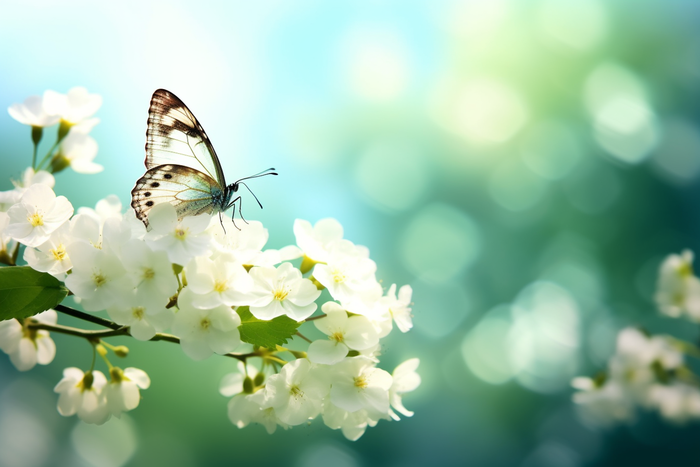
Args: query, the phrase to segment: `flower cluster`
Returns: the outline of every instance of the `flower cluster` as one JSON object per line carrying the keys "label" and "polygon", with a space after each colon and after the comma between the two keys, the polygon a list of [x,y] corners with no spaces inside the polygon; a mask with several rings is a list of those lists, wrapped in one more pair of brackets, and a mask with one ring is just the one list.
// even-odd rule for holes
{"label": "flower cluster", "polygon": [[[342,226],[335,219],[324,219],[314,224],[298,219],[294,224],[295,244],[279,249],[265,249],[269,232],[256,220],[235,227],[207,214],[179,219],[172,204],[157,204],[148,214],[148,230],[131,209],[124,211],[117,197],[106,197],[93,208],[74,209],[70,202],[53,191],[55,181],[51,173],[30,167],[14,190],[0,193],[0,261],[11,266],[21,259],[31,268],[61,281],[88,314],[56,304],[55,309],[110,327],[104,334],[56,325],[56,311],[0,322],[0,347],[21,371],[52,361],[56,350],[48,330],[86,337],[109,368],[109,379],[92,365],[89,369],[67,368],[57,386],[59,413],[67,416],[75,414],[86,423],[99,424],[139,405],[140,389],[146,389],[151,381],[143,370],[113,366],[107,357],[109,349],[122,358],[129,350],[109,345],[101,336],[128,335],[139,340],[165,340],[178,343],[187,356],[198,361],[216,354],[236,358],[240,364],[239,371],[224,378],[220,392],[231,399],[227,408],[231,422],[241,428],[251,423],[262,423],[268,432],[304,423],[321,415],[324,423],[354,441],[381,419],[394,420],[414,414],[403,406],[402,395],[419,387],[416,358],[399,365],[392,374],[378,367],[382,340],[395,326],[403,333],[411,329],[411,286],[382,288],[368,249],[344,239]],[[62,145],[101,103],[82,88],[74,88],[65,97],[49,91],[9,110],[14,118],[35,128],[59,122],[70,130]],[[54,173],[62,168],[53,162],[47,170]],[[90,318],[104,311],[110,319]],[[66,149],[52,156],[69,158]],[[76,171],[82,165],[68,159]],[[307,339],[307,330],[319,338]]]}
{"label": "flower cluster", "polygon": [[[648,410],[656,410],[669,421],[680,423],[693,419],[700,419],[700,390],[697,377],[685,363],[685,355],[700,357],[700,349],[689,343],[666,335],[650,335],[639,329],[630,327],[620,331],[617,337],[616,352],[609,360],[607,371],[594,378],[580,377],[574,379],[572,385],[579,390],[572,398],[580,406],[582,415],[591,423],[604,426],[633,420],[638,406]],[[700,320],[700,280],[692,274],[692,253],[686,250],[680,255],[670,254],[661,264],[655,298],[660,311],[666,315],[676,318],[684,316],[696,322]]]}

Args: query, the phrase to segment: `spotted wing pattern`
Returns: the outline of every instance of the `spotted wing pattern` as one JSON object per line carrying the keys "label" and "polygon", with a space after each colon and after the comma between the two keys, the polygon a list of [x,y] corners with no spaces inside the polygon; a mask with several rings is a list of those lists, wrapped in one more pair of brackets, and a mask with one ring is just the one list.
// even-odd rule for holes
{"label": "spotted wing pattern", "polygon": [[175,208],[179,219],[186,216],[217,212],[223,210],[225,201],[225,192],[216,181],[204,173],[189,167],[170,164],[164,164],[150,169],[138,180],[132,191],[132,205],[138,218],[148,227],[148,212],[156,205],[165,202],[172,204]]}
{"label": "spotted wing pattern", "polygon": [[182,101],[172,93],[163,89],[158,89],[153,94],[150,105],[147,130],[146,153],[145,166],[150,169],[167,164],[189,167],[210,177],[223,189],[226,185],[224,176],[220,163],[213,147],[204,129],[193,114]]}

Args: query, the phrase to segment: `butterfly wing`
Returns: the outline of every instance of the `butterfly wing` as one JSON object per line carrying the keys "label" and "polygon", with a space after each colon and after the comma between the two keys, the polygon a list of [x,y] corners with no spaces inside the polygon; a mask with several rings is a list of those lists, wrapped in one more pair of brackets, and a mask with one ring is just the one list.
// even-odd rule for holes
{"label": "butterfly wing", "polygon": [[222,190],[226,185],[224,175],[219,160],[211,143],[203,128],[194,115],[181,100],[169,91],[162,89],[157,89],[153,94],[150,105],[147,130],[146,153],[145,165],[149,170],[162,165],[168,165],[189,167],[206,175],[217,183]]}
{"label": "butterfly wing", "polygon": [[134,209],[138,218],[148,227],[148,213],[155,205],[166,202],[174,206],[179,219],[188,216],[221,211],[225,205],[226,197],[226,190],[221,188],[217,182],[206,174],[190,167],[170,164],[164,164],[150,169],[138,180],[132,192],[132,200],[131,205]]}

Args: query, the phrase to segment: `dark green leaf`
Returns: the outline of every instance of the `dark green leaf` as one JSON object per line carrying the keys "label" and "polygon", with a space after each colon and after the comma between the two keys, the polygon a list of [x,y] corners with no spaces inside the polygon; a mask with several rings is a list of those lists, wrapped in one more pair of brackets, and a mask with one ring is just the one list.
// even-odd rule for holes
{"label": "dark green leaf", "polygon": [[297,332],[297,328],[302,324],[286,316],[280,316],[269,321],[260,320],[254,317],[247,307],[240,307],[236,310],[240,317],[242,322],[239,328],[241,340],[254,345],[271,349],[275,349],[277,345],[282,345]]}
{"label": "dark green leaf", "polygon": [[36,271],[26,265],[19,267],[8,267],[0,268],[0,321],[15,318],[22,319],[44,311],[57,305],[67,296],[68,290],[62,283],[49,274]]}

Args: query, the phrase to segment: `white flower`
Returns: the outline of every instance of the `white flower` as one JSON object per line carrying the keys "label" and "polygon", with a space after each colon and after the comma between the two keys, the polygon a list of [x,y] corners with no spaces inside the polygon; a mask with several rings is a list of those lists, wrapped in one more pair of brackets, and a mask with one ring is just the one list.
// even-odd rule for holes
{"label": "white flower", "polygon": [[688,250],[684,250],[681,255],[670,254],[660,266],[657,288],[655,299],[662,313],[674,317],[685,315],[696,322],[700,322],[700,280],[694,276],[692,267],[693,253]]}
{"label": "white flower", "polygon": [[313,227],[308,221],[299,219],[295,220],[293,228],[297,244],[306,257],[316,262],[327,262],[329,255],[329,246],[334,242],[342,239],[343,235],[343,229],[340,223],[336,220],[332,218],[327,218],[318,221]]}
{"label": "white flower", "polygon": [[15,264],[12,257],[15,250],[16,244],[8,234],[5,231],[10,221],[9,215],[5,212],[0,212],[0,261],[6,264]]}
{"label": "white flower", "polygon": [[28,167],[22,174],[22,180],[18,181],[12,180],[12,184],[16,187],[12,190],[4,191],[0,192],[0,211],[6,211],[13,205],[17,203],[28,187],[37,184],[43,184],[53,188],[55,184],[55,179],[53,175],[43,170],[35,171],[32,167]]}
{"label": "white flower", "polygon": [[339,240],[330,245],[330,252],[327,259],[327,264],[316,264],[313,274],[314,278],[329,290],[333,298],[343,303],[355,300],[357,294],[373,289],[378,283],[375,278],[376,264],[368,256],[368,252],[365,248],[357,246],[346,240]]}
{"label": "white flower", "polygon": [[251,423],[257,423],[263,425],[269,434],[274,433],[278,425],[287,430],[290,426],[278,419],[275,409],[271,407],[263,409],[257,401],[263,394],[263,390],[255,394],[237,394],[228,402],[228,415],[231,422],[239,428],[243,428]]}
{"label": "white flower", "polygon": [[72,263],[66,249],[68,244],[72,242],[73,238],[70,233],[70,227],[69,223],[65,223],[54,232],[53,232],[49,239],[35,249],[27,247],[24,252],[24,260],[34,269],[41,272],[46,272],[61,280],[65,280],[66,272],[72,268]]}
{"label": "white flower", "polygon": [[393,319],[400,331],[404,333],[408,332],[413,327],[410,303],[411,305],[412,288],[408,285],[403,285],[399,291],[398,298],[397,300],[395,293],[396,289],[396,285],[392,284],[387,294],[383,299],[384,301],[383,305],[388,308],[388,312]]}
{"label": "white flower", "polygon": [[314,322],[315,326],[322,332],[327,335],[328,339],[315,341],[310,344],[307,352],[309,360],[315,363],[332,365],[343,360],[347,355],[350,349],[361,350],[373,347],[378,343],[379,338],[371,322],[365,316],[356,316],[348,317],[347,313],[341,306],[334,302],[327,302],[322,306],[322,310],[327,316]]}
{"label": "white flower", "polygon": [[44,105],[46,94],[44,92],[44,97],[36,95],[26,98],[22,104],[16,103],[11,105],[8,109],[10,116],[14,119],[23,124],[35,127],[44,127],[51,126],[59,122],[60,117],[47,111]]}
{"label": "white flower", "polygon": [[120,418],[122,412],[135,409],[139,405],[140,399],[140,395],[139,388],[146,389],[150,386],[150,379],[144,371],[136,368],[130,367],[123,370],[117,367],[111,367],[110,372],[111,380],[104,389],[108,409],[110,414]]}
{"label": "white flower", "polygon": [[312,315],[317,307],[315,301],[321,293],[311,281],[302,277],[301,272],[290,264],[286,262],[277,267],[254,267],[249,271],[254,283],[250,293],[250,311],[257,318],[263,320],[270,320],[278,316],[285,315],[297,321],[301,321]]}
{"label": "white flower", "polygon": [[[116,195],[108,195],[108,196],[98,201],[94,209],[87,207],[79,207],[77,211],[78,215],[86,215],[95,219],[98,224],[103,224],[107,219],[114,218],[121,218],[122,203]],[[139,224],[143,225],[139,220]]]}
{"label": "white flower", "polygon": [[200,308],[210,308],[220,305],[248,305],[248,300],[246,294],[250,291],[253,285],[253,280],[241,264],[236,262],[230,254],[224,253],[216,256],[213,260],[205,257],[195,257],[185,269],[189,289],[194,293],[193,300],[193,306]]}
{"label": "white flower", "polygon": [[10,222],[5,232],[14,239],[30,247],[36,247],[48,240],[52,233],[68,220],[73,213],[73,208],[70,202],[63,196],[56,196],[51,188],[43,184],[37,184],[29,187],[24,193],[17,204],[11,207],[8,211]]}
{"label": "white flower", "polygon": [[61,415],[66,416],[77,414],[80,419],[87,423],[100,425],[106,422],[111,416],[105,397],[104,390],[107,381],[103,373],[96,371],[83,373],[79,368],[71,367],[64,370],[62,380],[54,387],[54,392],[60,394],[58,402],[58,410]]}
{"label": "white flower", "polygon": [[[401,395],[414,390],[420,385],[421,379],[416,370],[420,362],[418,358],[413,358],[402,363],[396,367],[392,374],[393,383],[389,391],[389,396],[391,407],[406,417],[410,417],[415,413],[406,409],[403,405]],[[396,421],[400,418],[392,411],[390,414]]]}
{"label": "white flower", "polygon": [[363,409],[367,410],[370,416],[383,417],[387,415],[389,410],[389,390],[392,385],[392,376],[384,370],[374,367],[374,362],[365,356],[347,358],[333,367],[336,372],[334,377],[330,395],[332,403],[338,407],[351,412]]}
{"label": "white flower", "polygon": [[328,393],[329,386],[322,378],[318,377],[307,359],[300,358],[292,362],[286,363],[280,372],[269,377],[264,390],[264,396],[257,396],[262,408],[274,408],[277,416],[282,422],[291,425],[298,425],[317,416],[320,412],[323,400]]}
{"label": "white flower", "polygon": [[179,295],[178,300],[179,311],[175,314],[175,320],[172,327],[173,332],[180,336],[182,349],[192,360],[202,360],[215,353],[222,355],[232,351],[241,343],[238,327],[241,323],[239,315],[228,306],[221,305],[211,309],[199,309],[194,307],[192,303],[192,292],[186,287]]}
{"label": "white flower", "polygon": [[656,384],[650,389],[649,398],[652,405],[657,406],[662,416],[671,421],[677,423],[684,423],[691,419],[700,417],[700,390],[696,387],[679,382],[675,382],[667,385],[661,384]]}
{"label": "white flower", "polygon": [[292,259],[299,256],[287,255],[283,258],[279,250],[262,250],[269,237],[268,230],[258,221],[252,221],[242,224],[239,229],[233,228],[222,229],[219,218],[215,216],[211,218],[208,230],[215,241],[214,245],[219,251],[230,254],[236,263],[248,266],[271,266],[279,263],[285,259]]}
{"label": "white flower", "polygon": [[174,317],[174,313],[168,309],[165,308],[163,304],[154,308],[150,308],[146,305],[148,293],[144,292],[136,292],[132,293],[126,292],[119,301],[107,308],[107,312],[111,319],[119,324],[129,326],[131,335],[138,340],[146,341],[152,339],[157,332],[165,331],[172,324]]}
{"label": "white flower", "polygon": [[101,165],[93,162],[98,152],[98,144],[92,137],[86,134],[75,130],[75,127],[62,142],[59,154],[52,163],[57,168],[61,169],[69,166],[79,173],[88,174],[92,174],[100,172],[105,168]]}
{"label": "white flower", "polygon": [[131,283],[137,290],[142,301],[139,305],[144,306],[149,314],[163,308],[168,304],[169,298],[178,291],[178,282],[167,254],[163,251],[152,251],[143,241],[132,239],[121,248],[121,259]]}
{"label": "white flower", "polygon": [[351,441],[355,441],[363,435],[370,422],[367,410],[358,410],[354,412],[350,412],[332,404],[329,398],[324,401],[323,414],[323,418],[325,425],[334,430],[340,429],[345,437]]}
{"label": "white flower", "polygon": [[602,386],[598,386],[592,379],[583,377],[577,377],[572,382],[572,386],[580,391],[573,394],[573,401],[579,406],[579,411],[584,420],[596,426],[609,426],[619,422],[632,420],[635,414],[633,401],[628,397],[628,393],[622,385],[615,381],[606,381]]}
{"label": "white flower", "polygon": [[74,87],[65,95],[48,89],[44,94],[44,109],[50,114],[59,116],[61,120],[63,120],[71,124],[77,124],[91,116],[98,110],[102,103],[102,97],[96,94],[89,94],[87,90],[83,87]]}
{"label": "white flower", "polygon": [[81,240],[68,245],[68,252],[73,263],[72,273],[66,277],[65,284],[74,294],[82,300],[81,305],[88,311],[96,311],[106,309],[119,300],[126,294],[131,292],[132,286],[126,275],[126,271],[118,257],[110,252],[94,248]]}
{"label": "white flower", "polygon": [[11,361],[19,371],[27,371],[31,369],[37,364],[46,365],[52,362],[56,353],[56,347],[48,332],[44,330],[31,330],[25,326],[33,321],[49,324],[57,324],[57,312],[51,309],[26,319],[24,326],[14,319],[0,321],[0,348],[9,355]]}
{"label": "white flower", "polygon": [[210,235],[205,232],[211,217],[207,214],[186,217],[179,221],[174,207],[168,203],[162,203],[155,206],[149,213],[148,217],[150,230],[146,236],[147,243],[155,250],[162,250],[167,251],[171,262],[185,266],[193,257],[207,255],[212,240]]}

